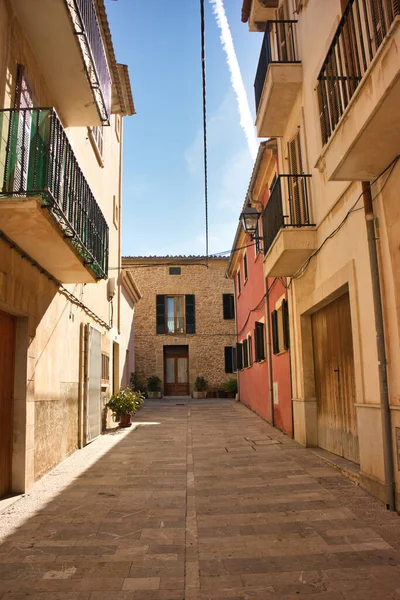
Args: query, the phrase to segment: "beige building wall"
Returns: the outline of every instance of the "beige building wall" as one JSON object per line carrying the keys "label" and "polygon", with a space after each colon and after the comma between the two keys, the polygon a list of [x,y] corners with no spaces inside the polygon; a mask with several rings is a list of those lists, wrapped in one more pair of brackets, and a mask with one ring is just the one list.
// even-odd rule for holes
{"label": "beige building wall", "polygon": [[[189,357],[189,376],[190,392],[193,391],[194,381],[198,375],[207,378],[209,388],[221,389],[226,380],[236,375],[225,373],[224,347],[236,345],[234,319],[223,320],[223,293],[233,294],[234,290],[232,281],[226,277],[227,259],[210,258],[207,266],[204,258],[182,259],[168,259],[123,257],[123,267],[131,272],[143,298],[135,305],[135,371],[143,372],[145,379],[156,374],[164,383],[164,346],[187,345]],[[195,294],[196,307],[196,334],[156,334],[156,294],[171,295]],[[181,266],[181,275],[169,275],[169,268],[172,264]],[[151,265],[165,263],[160,266]]]}
{"label": "beige building wall", "polygon": [[[329,151],[322,143],[320,127],[320,115],[316,90],[317,78],[340,20],[342,12],[340,0],[315,0],[304,3],[300,12],[296,14],[294,2],[289,0],[290,18],[298,19],[296,26],[296,43],[302,66],[302,84],[279,143],[280,173],[290,173],[287,144],[299,131],[301,144],[304,172],[313,175],[309,180],[311,220],[316,225],[317,249],[352,210],[345,224],[318,252],[304,273],[289,282],[289,303],[291,319],[291,354],[295,439],[305,445],[318,446],[318,424],[311,318],[314,313],[344,292],[349,292],[355,371],[355,400],[360,452],[360,471],[362,484],[384,500],[384,468],[377,352],[369,258],[365,220],[361,195],[362,189],[361,181],[335,181],[327,170]],[[399,287],[400,277],[398,245],[400,216],[397,197],[400,183],[400,167],[396,166],[391,174],[390,180],[382,193],[378,193],[385,178],[373,186],[374,209],[378,218],[376,222],[385,314],[390,400],[392,410],[393,444],[397,490],[400,485],[400,475],[397,466],[396,426],[400,427],[399,324]],[[365,83],[364,93],[377,99],[386,92],[386,73],[400,68],[392,63],[392,57],[386,61],[379,56],[375,60],[379,62],[376,89]],[[343,119],[344,127],[352,130],[351,119],[362,129],[361,111],[350,107],[358,101],[358,91]],[[344,158],[349,149],[343,133],[339,130],[335,143],[342,146],[334,151]],[[399,119],[397,111],[393,116],[394,127],[398,127]],[[367,162],[370,150],[366,145],[362,150]],[[290,214],[286,199],[284,214]]]}
{"label": "beige building wall", "polygon": [[[122,118],[113,113],[110,126],[104,126],[104,152],[101,159],[87,127],[69,127],[59,111],[59,115],[83,173],[109,226],[109,276],[115,278],[115,293],[109,298],[108,280],[85,284],[68,284],[64,286],[78,301],[71,300],[50,280],[0,238],[0,310],[17,316],[17,342],[14,430],[13,491],[26,491],[32,483],[82,444],[83,418],[82,406],[83,378],[82,363],[83,341],[82,327],[89,322],[102,333],[102,351],[109,353],[112,379],[112,342],[121,344],[120,354],[125,355],[126,339],[121,343],[120,302],[122,278],[118,276],[120,263],[121,150],[122,142]],[[23,64],[34,95],[34,106],[54,107],[58,112],[58,99],[50,94],[44,77],[26,36],[8,0],[0,0],[0,38],[3,42],[0,47],[0,100],[2,108],[13,105],[17,64]],[[132,313],[124,313],[124,318],[132,318]],[[0,198],[0,231],[1,227],[1,202]],[[37,244],[42,243],[38,235]],[[4,165],[4,155],[0,159]]]}

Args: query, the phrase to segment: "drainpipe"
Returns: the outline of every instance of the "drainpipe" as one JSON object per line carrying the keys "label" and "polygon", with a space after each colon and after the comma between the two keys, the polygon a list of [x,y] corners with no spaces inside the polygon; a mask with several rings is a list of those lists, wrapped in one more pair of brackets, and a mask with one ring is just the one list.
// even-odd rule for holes
{"label": "drainpipe", "polygon": [[395,504],[395,485],[393,451],[391,418],[388,389],[387,366],[385,344],[383,314],[377,251],[376,243],[373,206],[370,183],[362,181],[362,185],[364,206],[364,211],[366,222],[372,284],[378,358],[379,378],[381,411],[382,425],[382,434],[384,461],[385,483],[385,499],[387,509],[393,511],[396,509]]}
{"label": "drainpipe", "polygon": [[266,306],[266,335],[267,341],[266,345],[267,353],[268,375],[269,397],[270,403],[270,407],[271,425],[274,426],[274,408],[273,385],[272,358],[271,346],[270,339],[271,339],[270,332],[270,319],[269,302],[269,298],[268,277],[265,278],[266,286],[266,296],[265,300]]}

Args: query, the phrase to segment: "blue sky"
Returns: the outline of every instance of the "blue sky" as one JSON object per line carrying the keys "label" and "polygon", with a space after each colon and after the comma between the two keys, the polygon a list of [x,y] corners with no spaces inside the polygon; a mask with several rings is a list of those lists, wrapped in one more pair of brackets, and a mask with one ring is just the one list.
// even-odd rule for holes
{"label": "blue sky", "polygon": [[[200,57],[200,16],[198,0],[155,0],[148,2],[129,0],[107,1],[107,11],[118,62],[128,64],[137,115],[124,119],[123,217],[122,253],[128,255],[205,254],[205,230],[203,176],[201,66]],[[242,128],[225,55],[219,37],[220,33],[209,0],[205,0],[207,81],[209,202],[209,236],[210,252],[222,252],[231,248],[245,194],[251,174],[253,163]],[[225,0],[225,8],[254,121],[253,83],[263,34],[250,33],[240,19],[242,0]]]}

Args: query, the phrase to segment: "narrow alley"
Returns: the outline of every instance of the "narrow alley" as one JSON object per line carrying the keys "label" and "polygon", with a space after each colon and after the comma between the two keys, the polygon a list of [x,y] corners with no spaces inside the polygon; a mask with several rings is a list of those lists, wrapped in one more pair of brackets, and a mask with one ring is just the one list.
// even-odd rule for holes
{"label": "narrow alley", "polygon": [[[4,510],[0,520],[0,600],[233,600],[291,600],[298,597],[316,600],[393,600],[400,597],[400,522],[397,514],[387,512],[381,504],[308,449],[303,448],[243,406],[231,400],[199,400],[174,398],[148,402],[135,417],[133,428],[102,436],[66,460],[41,480],[32,491]],[[75,468],[78,460],[81,472]]]}

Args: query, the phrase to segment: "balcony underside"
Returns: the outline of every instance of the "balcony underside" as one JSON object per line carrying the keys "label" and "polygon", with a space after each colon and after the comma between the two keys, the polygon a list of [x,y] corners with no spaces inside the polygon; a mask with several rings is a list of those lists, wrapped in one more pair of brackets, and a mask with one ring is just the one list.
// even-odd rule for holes
{"label": "balcony underside", "polygon": [[309,227],[285,227],[280,230],[265,257],[264,262],[265,275],[278,277],[283,276],[288,277],[293,276],[317,247],[316,228],[311,226]]}
{"label": "balcony underside", "polygon": [[400,121],[398,117],[400,102],[400,68],[398,50],[400,46],[400,20],[398,16],[392,26],[388,39],[384,41],[379,51],[336,128],[323,154],[329,180],[347,181],[356,180],[374,180],[400,152]]}
{"label": "balcony underside", "polygon": [[298,93],[301,88],[303,76],[301,63],[271,63],[268,68],[256,119],[256,127],[258,137],[281,137],[283,136]]}
{"label": "balcony underside", "polygon": [[270,0],[269,3],[270,7],[265,7],[261,4],[260,0],[253,0],[251,7],[251,10],[248,22],[249,27],[249,31],[254,32],[264,31],[268,20],[274,20],[276,17],[276,10],[278,6],[278,0]]}
{"label": "balcony underside", "polygon": [[46,82],[54,99],[59,113],[62,117],[66,126],[90,126],[101,125],[99,113],[94,94],[87,76],[78,38],[74,30],[71,18],[64,0],[13,0],[13,8],[24,30],[27,39],[41,67]]}
{"label": "balcony underside", "polygon": [[55,218],[44,205],[43,199],[37,196],[26,198],[6,198],[0,199],[0,226],[2,231],[17,245],[41,266],[62,283],[93,283],[97,280],[89,265],[84,263],[84,259],[73,245],[70,239],[65,237]]}

